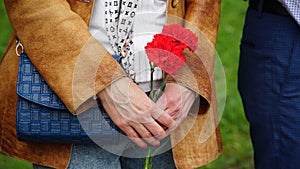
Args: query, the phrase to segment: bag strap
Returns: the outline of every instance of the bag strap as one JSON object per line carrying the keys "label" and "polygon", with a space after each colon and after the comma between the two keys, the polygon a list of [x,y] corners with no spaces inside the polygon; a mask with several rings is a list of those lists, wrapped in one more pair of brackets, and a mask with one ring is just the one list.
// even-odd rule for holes
{"label": "bag strap", "polygon": [[[16,38],[16,47],[15,51],[17,56],[19,56],[23,53],[25,52],[24,46],[22,44],[17,35]],[[121,57],[118,55],[112,55],[113,58],[119,63],[120,63]]]}

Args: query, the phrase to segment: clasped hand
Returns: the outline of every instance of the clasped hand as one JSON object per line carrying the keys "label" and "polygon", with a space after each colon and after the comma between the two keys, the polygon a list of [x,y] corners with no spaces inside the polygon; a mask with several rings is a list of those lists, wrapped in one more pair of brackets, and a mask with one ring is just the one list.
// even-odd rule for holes
{"label": "clasped hand", "polygon": [[192,91],[184,87],[174,84],[167,84],[164,93],[159,100],[155,103],[134,83],[128,77],[124,77],[114,82],[103,90],[98,95],[105,109],[113,122],[134,142],[139,146],[143,148],[147,148],[146,142],[155,146],[160,146],[160,140],[168,135],[177,128],[187,115],[190,108],[195,99],[195,92]]}

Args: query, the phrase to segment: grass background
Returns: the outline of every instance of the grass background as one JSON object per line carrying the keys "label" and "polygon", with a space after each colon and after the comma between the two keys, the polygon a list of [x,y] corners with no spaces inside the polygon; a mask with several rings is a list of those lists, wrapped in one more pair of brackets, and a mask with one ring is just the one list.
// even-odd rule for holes
{"label": "grass background", "polygon": [[[221,13],[221,17],[217,47],[217,51],[224,66],[227,84],[227,99],[225,109],[220,123],[223,142],[223,153],[219,158],[210,164],[204,167],[200,169],[250,169],[254,168],[253,163],[253,153],[249,135],[249,127],[244,115],[241,101],[237,89],[237,74],[239,50],[239,45],[241,34],[247,3],[241,0],[222,0]],[[8,39],[12,30],[7,17],[3,3],[3,1],[0,1],[0,56],[2,56]],[[32,165],[30,163],[9,157],[0,154],[0,169],[32,169]]]}

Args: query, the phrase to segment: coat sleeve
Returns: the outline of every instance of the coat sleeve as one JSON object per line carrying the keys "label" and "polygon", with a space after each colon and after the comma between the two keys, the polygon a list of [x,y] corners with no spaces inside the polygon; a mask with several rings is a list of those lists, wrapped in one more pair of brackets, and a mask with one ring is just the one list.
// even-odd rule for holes
{"label": "coat sleeve", "polygon": [[96,94],[115,80],[126,75],[118,64],[105,49],[102,45],[92,38],[89,32],[87,23],[77,14],[71,10],[69,3],[65,0],[49,0],[45,1],[35,0],[5,0],[5,4],[9,18],[14,30],[21,41],[29,58],[48,84],[61,99],[73,114],[77,114],[88,108],[93,99],[90,99]]}
{"label": "coat sleeve", "polygon": [[[214,65],[215,47],[217,36],[219,22],[220,12],[220,0],[174,0],[171,2],[178,2],[178,7],[185,6],[183,10],[172,10],[175,11],[170,14],[174,16],[168,16],[168,24],[177,23],[182,23],[184,27],[190,29],[194,33],[195,33],[198,39],[198,49],[194,52],[187,50],[184,51],[183,54],[186,58],[186,66],[178,71],[178,75],[168,79],[168,82],[175,82],[180,84],[198,93],[206,101],[200,104],[204,104],[202,112],[205,112],[208,108],[212,99],[212,94],[214,86],[214,71]],[[177,12],[178,11],[186,11],[182,14]],[[173,3],[170,7],[177,7]]]}
{"label": "coat sleeve", "polygon": [[[194,168],[205,165],[218,157],[222,151],[221,137],[218,125],[218,110],[214,82],[214,66],[215,48],[220,12],[220,0],[173,0],[180,2],[184,1],[185,6],[184,21],[184,26],[196,33],[198,40],[198,48],[195,52],[185,51],[183,52],[187,59],[187,66],[181,70],[178,77],[174,77],[174,79],[183,85],[195,91],[205,99],[200,101],[199,113],[195,120],[193,117],[189,118],[189,115],[186,119],[171,136],[171,141],[173,145],[177,144],[172,150],[177,168],[183,169]],[[191,71],[191,75],[187,73]],[[190,129],[188,133],[186,129]],[[185,138],[181,140],[178,138]]]}
{"label": "coat sleeve", "polygon": [[185,24],[184,26],[190,29],[197,35],[198,39],[198,49],[194,53],[190,52],[185,53],[187,58],[189,58],[189,62],[187,63],[191,69],[194,75],[198,85],[196,91],[198,91],[206,100],[209,104],[213,100],[215,88],[214,85],[214,60],[216,52],[215,48],[217,39],[218,30],[220,15],[220,0],[186,0]]}

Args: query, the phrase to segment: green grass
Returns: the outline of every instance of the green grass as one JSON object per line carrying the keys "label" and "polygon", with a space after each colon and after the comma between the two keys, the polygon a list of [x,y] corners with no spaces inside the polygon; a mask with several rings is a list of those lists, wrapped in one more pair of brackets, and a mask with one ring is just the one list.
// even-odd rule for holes
{"label": "green grass", "polygon": [[2,54],[4,51],[6,47],[7,41],[8,40],[11,33],[11,27],[9,26],[9,22],[7,18],[6,11],[5,13],[3,1],[1,1],[0,4],[0,59],[2,55]]}
{"label": "green grass", "polygon": [[[7,43],[12,31],[12,29],[8,20],[6,12],[5,13],[4,2],[2,1],[0,1],[0,60],[6,48]],[[32,164],[25,161],[5,156],[0,154],[0,169],[32,169]]]}
{"label": "green grass", "polygon": [[226,76],[227,88],[227,99],[225,109],[220,123],[223,142],[223,153],[217,160],[206,166],[200,169],[250,169],[254,168],[253,161],[253,153],[249,133],[249,126],[245,118],[240,97],[239,96],[237,88],[237,73],[239,57],[239,47],[242,30],[247,3],[241,0],[240,1],[232,0],[222,0],[221,16],[217,46],[217,51],[224,66]]}
{"label": "green grass", "polygon": [[0,155],[0,169],[31,169],[33,168],[31,163],[25,162],[27,161],[22,161],[18,159],[13,158],[2,155]]}
{"label": "green grass", "polygon": [[[219,35],[217,45],[217,51],[225,69],[227,85],[227,100],[224,112],[220,122],[223,142],[223,153],[219,158],[210,164],[204,167],[200,169],[253,169],[253,153],[249,135],[249,126],[246,120],[243,112],[242,105],[237,89],[237,74],[239,50],[239,44],[241,36],[242,27],[247,4],[241,0],[222,0],[221,19],[219,31]],[[0,57],[3,54],[6,44],[11,32],[11,28],[8,21],[3,5],[3,0],[0,3]],[[31,164],[23,161],[1,155],[0,156],[0,169],[32,169]]]}

